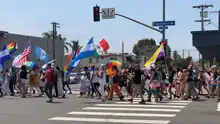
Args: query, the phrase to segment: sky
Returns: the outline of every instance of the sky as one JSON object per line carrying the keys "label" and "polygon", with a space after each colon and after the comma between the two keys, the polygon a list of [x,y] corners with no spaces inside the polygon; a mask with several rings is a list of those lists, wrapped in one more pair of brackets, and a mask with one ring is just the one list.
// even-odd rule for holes
{"label": "sky", "polygon": [[[102,20],[99,22],[93,22],[93,6],[97,5],[101,8],[115,8],[116,13],[122,14],[142,22],[151,26],[153,21],[162,21],[162,0],[6,0],[2,0],[0,10],[0,30],[4,30],[11,33],[22,34],[41,37],[42,32],[46,32],[51,30],[52,26],[50,23],[54,21],[60,23],[60,28],[58,32],[67,38],[67,41],[75,40],[79,40],[81,45],[85,45],[90,38],[94,37],[95,41],[97,42],[104,38],[108,41],[111,47],[110,52],[121,52],[121,42],[124,42],[125,46],[125,52],[132,53],[133,44],[137,43],[139,39],[148,38],[154,38],[158,44],[163,36],[157,32],[135,23],[117,16],[115,19]],[[201,30],[201,24],[194,21],[200,19],[200,14],[198,9],[193,9],[191,6],[203,4],[213,4],[214,8],[206,9],[209,11],[213,11],[220,10],[220,0],[166,0],[166,20],[176,20],[176,26],[169,26],[165,33],[172,50],[183,51],[181,50],[196,50],[189,52],[191,53],[185,52],[186,57],[189,53],[194,58],[198,60],[198,52],[192,45],[192,38],[191,31]],[[213,23],[217,25],[218,21],[218,17],[217,14],[210,14],[208,18],[212,20]],[[215,25],[206,25],[205,29],[216,29]],[[182,52],[178,52],[180,53],[182,56]]]}

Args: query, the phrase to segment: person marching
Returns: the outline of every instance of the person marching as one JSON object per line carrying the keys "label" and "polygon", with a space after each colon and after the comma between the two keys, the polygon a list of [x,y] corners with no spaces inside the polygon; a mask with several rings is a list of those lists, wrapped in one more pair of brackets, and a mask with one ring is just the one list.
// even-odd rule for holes
{"label": "person marching", "polygon": [[99,75],[99,82],[100,86],[99,93],[100,91],[102,101],[104,102],[106,99],[105,91],[106,77],[105,65],[101,65]]}

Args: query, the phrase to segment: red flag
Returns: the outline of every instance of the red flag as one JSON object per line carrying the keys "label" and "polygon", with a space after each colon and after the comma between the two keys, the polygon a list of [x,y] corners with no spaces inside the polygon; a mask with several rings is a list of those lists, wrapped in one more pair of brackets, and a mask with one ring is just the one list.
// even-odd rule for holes
{"label": "red flag", "polygon": [[99,45],[104,52],[105,52],[110,48],[108,43],[104,38],[100,41]]}

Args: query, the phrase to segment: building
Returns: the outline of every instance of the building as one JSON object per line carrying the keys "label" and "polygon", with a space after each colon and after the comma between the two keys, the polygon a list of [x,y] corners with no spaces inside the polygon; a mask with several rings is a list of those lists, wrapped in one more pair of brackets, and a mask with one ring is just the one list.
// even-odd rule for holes
{"label": "building", "polygon": [[220,50],[220,30],[214,30],[210,31],[194,31],[190,32],[192,33],[193,46],[197,48],[197,50],[201,53],[203,58],[206,60],[211,61],[215,58],[218,60],[216,61],[220,61],[219,48]]}
{"label": "building", "polygon": [[[39,37],[30,36],[17,34],[13,34],[6,31],[0,31],[0,48],[3,49],[1,48],[5,45],[7,45],[13,41],[17,42],[18,44],[18,51],[14,54],[19,54],[23,52],[25,47],[29,41],[31,44],[32,50],[31,54],[30,54],[28,59],[31,61],[38,62],[37,58],[36,60],[35,52],[36,46],[40,47],[46,51],[50,56],[50,59],[53,59],[53,43],[51,40],[47,40],[43,38]],[[64,42],[62,41],[55,41],[55,51],[56,65],[62,67],[63,69],[64,64],[67,59],[67,58],[64,57]],[[9,61],[4,64],[4,68],[10,68],[12,64],[12,60]],[[40,63],[43,64],[43,62]]]}

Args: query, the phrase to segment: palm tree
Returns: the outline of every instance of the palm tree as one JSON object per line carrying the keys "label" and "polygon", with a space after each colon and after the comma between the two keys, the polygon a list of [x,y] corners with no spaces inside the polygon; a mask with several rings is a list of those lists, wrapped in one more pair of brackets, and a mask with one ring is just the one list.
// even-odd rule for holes
{"label": "palm tree", "polygon": [[[53,40],[53,32],[51,31],[47,31],[49,32],[43,32],[42,34],[43,38],[49,40]],[[55,40],[62,41],[64,41],[66,44],[65,40],[66,42],[66,38],[64,37],[60,34],[58,34],[55,38]],[[68,51],[68,48],[65,44],[64,46],[67,51]]]}
{"label": "palm tree", "polygon": [[79,42],[80,41],[69,41],[71,42],[66,42],[65,41],[64,46],[67,52],[69,52],[69,49],[70,47],[72,52],[75,51],[80,47]]}
{"label": "palm tree", "polygon": [[[53,32],[51,31],[47,31],[49,32],[43,32],[42,34],[43,38],[49,40],[53,40]],[[62,41],[66,41],[66,38],[64,37],[60,34],[58,34],[55,38],[55,40]]]}

